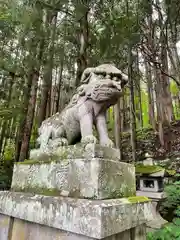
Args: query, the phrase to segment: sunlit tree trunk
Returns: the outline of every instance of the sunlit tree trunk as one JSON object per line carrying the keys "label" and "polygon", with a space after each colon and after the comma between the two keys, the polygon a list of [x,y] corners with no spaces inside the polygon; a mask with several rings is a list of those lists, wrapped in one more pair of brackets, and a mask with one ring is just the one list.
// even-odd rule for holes
{"label": "sunlit tree trunk", "polygon": [[[15,79],[15,75],[13,74],[12,73],[9,79],[9,84],[7,84],[8,89],[7,90],[8,92],[6,101],[5,106],[5,107],[7,110],[10,105],[11,98],[13,86]],[[7,122],[5,119],[2,123],[2,125],[0,137],[0,154],[1,154],[3,147],[3,143],[5,136],[6,129],[8,125],[7,126]],[[8,79],[7,80],[8,82]]]}
{"label": "sunlit tree trunk", "polygon": [[149,63],[145,61],[145,68],[147,84],[148,94],[148,106],[149,120],[150,126],[151,124],[154,130],[155,132],[156,130],[156,126],[155,109],[154,102],[153,87],[152,76],[152,72],[151,67]]}
{"label": "sunlit tree trunk", "polygon": [[135,111],[135,107],[134,96],[135,98],[134,89],[134,85],[132,76],[133,72],[132,64],[133,66],[132,59],[132,50],[131,46],[129,46],[128,59],[128,75],[129,79],[130,93],[130,116],[131,134],[131,138],[132,156],[132,161],[135,162],[136,160],[136,120]]}
{"label": "sunlit tree trunk", "polygon": [[23,161],[28,158],[29,143],[30,141],[31,134],[33,123],[34,115],[35,111],[36,101],[37,89],[38,85],[39,71],[33,71],[32,75],[28,76],[31,78],[32,78],[32,83],[30,97],[28,105],[28,112],[27,110],[26,120],[23,133],[23,137],[20,154],[19,159],[19,161]]}
{"label": "sunlit tree trunk", "polygon": [[[40,126],[42,122],[46,117],[50,116],[51,108],[51,98],[52,78],[53,61],[54,53],[54,44],[56,32],[57,14],[58,13],[51,13],[51,16],[47,16],[46,23],[48,30],[47,28],[47,32],[45,38],[49,38],[48,44],[47,49],[48,49],[46,58],[46,62],[44,68],[44,77],[42,85],[41,99],[40,103],[38,121],[38,126]],[[50,38],[49,36],[50,34]]]}
{"label": "sunlit tree trunk", "polygon": [[143,116],[142,109],[141,92],[141,83],[139,67],[139,62],[138,51],[137,54],[135,64],[135,74],[136,76],[134,77],[135,85],[135,93],[136,97],[135,95],[136,101],[136,115],[138,119],[138,122],[141,128],[143,127]]}
{"label": "sunlit tree trunk", "polygon": [[59,76],[57,90],[57,96],[58,94],[56,105],[55,103],[56,112],[59,112],[60,111],[60,107],[61,103],[60,104],[61,98],[62,83],[62,79],[64,64],[64,57],[61,61],[60,69],[59,72]]}
{"label": "sunlit tree trunk", "polygon": [[87,56],[87,52],[89,41],[89,28],[88,17],[89,9],[87,5],[88,5],[88,0],[87,0],[85,5],[81,8],[85,10],[84,11],[83,15],[79,21],[79,26],[80,24],[78,38],[79,46],[78,51],[77,66],[76,81],[76,85],[77,87],[80,83],[81,76],[88,64]]}
{"label": "sunlit tree trunk", "polygon": [[118,148],[120,152],[120,161],[122,158],[121,141],[121,125],[120,110],[120,101],[121,101],[120,99],[114,107],[114,130],[115,140],[115,144],[116,148]]}

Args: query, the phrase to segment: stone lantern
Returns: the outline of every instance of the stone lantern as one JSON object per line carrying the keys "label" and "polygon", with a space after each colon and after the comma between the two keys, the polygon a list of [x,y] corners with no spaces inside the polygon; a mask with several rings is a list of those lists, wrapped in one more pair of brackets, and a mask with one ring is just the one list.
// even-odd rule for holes
{"label": "stone lantern", "polygon": [[148,154],[146,154],[146,159],[141,163],[136,165],[136,195],[139,196],[144,196],[150,198],[154,207],[153,209],[155,218],[154,219],[154,220],[146,224],[149,231],[153,231],[152,230],[161,228],[161,226],[168,222],[164,220],[159,213],[159,208],[161,201],[163,201],[166,197],[166,195],[164,191],[164,187],[165,185],[171,178],[175,173],[175,171],[169,170],[166,169],[160,166],[154,164],[153,157]]}

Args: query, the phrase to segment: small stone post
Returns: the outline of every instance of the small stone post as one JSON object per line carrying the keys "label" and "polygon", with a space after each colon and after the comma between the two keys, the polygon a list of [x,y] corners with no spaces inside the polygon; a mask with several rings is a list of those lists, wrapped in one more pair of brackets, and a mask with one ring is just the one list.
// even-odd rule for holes
{"label": "small stone post", "polygon": [[75,146],[61,147],[57,154],[41,161],[31,160],[15,164],[14,169],[11,191],[4,191],[0,192],[0,240],[52,240],[56,239],[71,240],[91,240],[95,239],[114,240],[146,240],[146,230],[145,223],[152,218],[151,207],[151,203],[147,197],[136,197],[135,172],[134,166],[126,163],[118,162],[119,154],[118,150],[97,145],[89,145],[85,147],[81,146]]}

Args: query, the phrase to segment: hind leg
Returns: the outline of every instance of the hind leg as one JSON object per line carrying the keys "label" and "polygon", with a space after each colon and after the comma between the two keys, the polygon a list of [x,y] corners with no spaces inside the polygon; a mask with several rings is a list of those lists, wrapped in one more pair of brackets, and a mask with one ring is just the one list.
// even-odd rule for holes
{"label": "hind leg", "polygon": [[65,136],[65,130],[63,125],[62,125],[57,128],[53,128],[52,131],[52,138],[49,142],[50,147],[52,148],[56,148],[60,146],[63,146],[68,145],[68,142]]}

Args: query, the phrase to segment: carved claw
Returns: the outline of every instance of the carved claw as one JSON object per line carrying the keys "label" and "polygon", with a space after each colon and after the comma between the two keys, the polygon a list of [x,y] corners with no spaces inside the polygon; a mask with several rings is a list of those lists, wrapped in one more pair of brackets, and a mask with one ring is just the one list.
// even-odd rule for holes
{"label": "carved claw", "polygon": [[84,136],[86,137],[82,138],[81,142],[84,144],[88,144],[91,143],[96,144],[97,142],[97,141],[96,137],[92,135],[87,135],[89,136]]}

